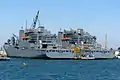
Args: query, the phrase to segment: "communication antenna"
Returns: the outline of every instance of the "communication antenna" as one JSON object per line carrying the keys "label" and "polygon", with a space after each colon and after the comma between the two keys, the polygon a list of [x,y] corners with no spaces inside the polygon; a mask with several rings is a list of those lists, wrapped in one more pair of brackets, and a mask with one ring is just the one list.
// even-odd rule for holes
{"label": "communication antenna", "polygon": [[21,26],[22,31],[23,30],[23,26]]}
{"label": "communication antenna", "polygon": [[60,32],[62,30],[60,27]]}
{"label": "communication antenna", "polygon": [[105,39],[105,49],[107,49],[107,34],[106,32]]}
{"label": "communication antenna", "polygon": [[26,30],[27,28],[27,19],[26,21]]}

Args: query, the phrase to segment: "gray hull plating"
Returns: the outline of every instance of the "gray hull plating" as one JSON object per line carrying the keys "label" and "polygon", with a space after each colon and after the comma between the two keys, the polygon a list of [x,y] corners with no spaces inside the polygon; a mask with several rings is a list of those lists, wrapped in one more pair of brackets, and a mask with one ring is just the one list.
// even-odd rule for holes
{"label": "gray hull plating", "polygon": [[[57,52],[50,52],[45,54],[50,58],[73,58],[74,54],[71,52],[65,52],[61,53]],[[96,59],[99,58],[114,58],[114,56],[113,52],[105,53],[98,52],[94,52],[93,54]]]}
{"label": "gray hull plating", "polygon": [[114,52],[103,53],[101,52],[96,52],[92,54],[96,57],[94,58],[114,58]]}
{"label": "gray hull plating", "polygon": [[13,47],[8,47],[10,48],[5,49],[6,52],[9,57],[15,57],[28,58],[47,58],[46,54],[44,53],[46,52],[42,52],[32,49],[24,49],[26,50],[17,49]]}
{"label": "gray hull plating", "polygon": [[49,52],[45,54],[50,58],[61,58],[59,59],[66,58],[73,58],[74,54],[71,52],[62,52],[64,53],[56,52]]}

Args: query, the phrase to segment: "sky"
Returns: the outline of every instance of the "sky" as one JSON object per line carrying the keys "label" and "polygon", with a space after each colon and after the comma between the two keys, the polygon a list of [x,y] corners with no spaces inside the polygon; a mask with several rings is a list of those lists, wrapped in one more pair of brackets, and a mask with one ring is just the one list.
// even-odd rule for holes
{"label": "sky", "polygon": [[63,29],[67,29],[74,28],[72,29],[82,28],[87,32],[88,32],[92,35],[97,36],[97,40],[99,44],[100,42],[103,46],[104,48],[105,36],[106,32],[107,34],[108,44],[108,48],[118,48],[120,45],[120,39],[119,35],[120,25],[120,0],[0,0],[0,45],[3,45],[4,42],[13,35],[11,34],[13,33],[17,35],[18,35],[19,31],[19,28],[20,30],[22,25],[25,29],[25,22],[27,19],[28,26],[29,28],[32,24],[32,21],[35,16],[37,11],[38,11],[39,9],[40,13],[39,17],[41,25],[44,25],[46,29],[51,30],[52,33],[56,33],[61,27],[62,31]]}

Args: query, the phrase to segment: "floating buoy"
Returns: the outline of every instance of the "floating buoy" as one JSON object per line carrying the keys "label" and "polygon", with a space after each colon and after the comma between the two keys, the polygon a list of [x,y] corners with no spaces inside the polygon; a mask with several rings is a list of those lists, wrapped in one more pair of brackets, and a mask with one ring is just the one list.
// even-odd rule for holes
{"label": "floating buoy", "polygon": [[26,63],[23,63],[24,66],[26,66]]}

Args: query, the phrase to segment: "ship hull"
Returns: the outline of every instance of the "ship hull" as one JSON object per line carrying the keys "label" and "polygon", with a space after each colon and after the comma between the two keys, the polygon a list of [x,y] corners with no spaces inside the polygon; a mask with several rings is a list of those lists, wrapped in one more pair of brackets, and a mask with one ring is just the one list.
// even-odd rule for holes
{"label": "ship hull", "polygon": [[15,58],[35,58],[40,59],[47,58],[46,54],[44,53],[46,52],[41,52],[37,50],[31,49],[24,49],[26,50],[17,49],[13,47],[8,47],[10,48],[5,48],[6,54],[7,52],[8,57]]}
{"label": "ship hull", "polygon": [[101,52],[94,52],[93,54],[95,58],[114,58],[114,52],[109,52],[105,53]]}
{"label": "ship hull", "polygon": [[[47,57],[51,58],[52,59],[74,59],[74,54],[71,52],[65,52],[61,53],[57,52],[48,52],[50,53],[46,53]],[[114,56],[113,52],[105,53],[98,52],[94,52],[93,55],[94,55],[94,59],[113,59],[114,57]],[[77,58],[80,58],[78,55]]]}
{"label": "ship hull", "polygon": [[74,54],[71,52],[62,52],[64,53],[58,52],[49,52],[45,54],[48,56],[46,57],[53,59],[69,59],[73,58]]}

